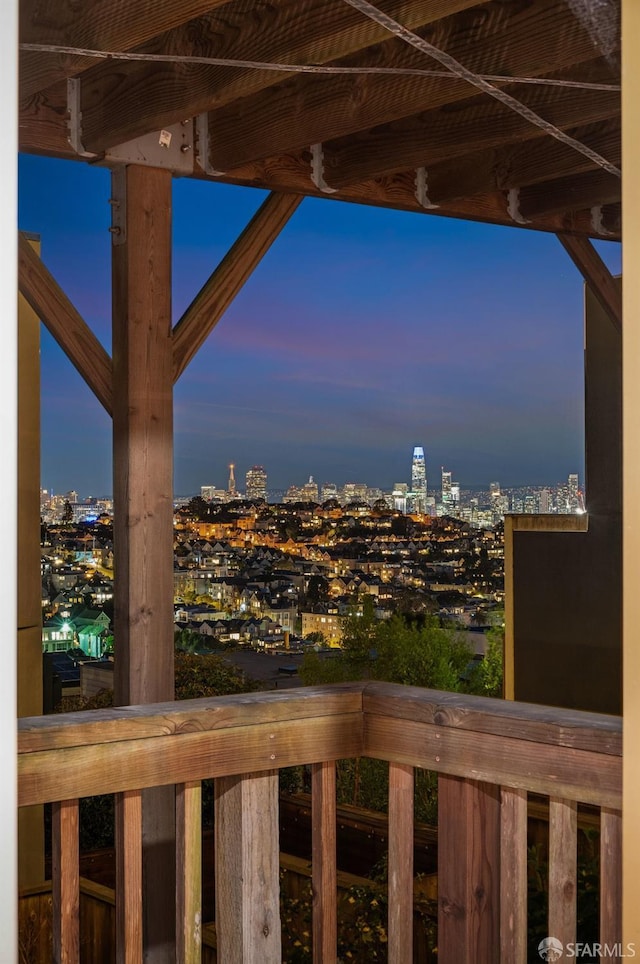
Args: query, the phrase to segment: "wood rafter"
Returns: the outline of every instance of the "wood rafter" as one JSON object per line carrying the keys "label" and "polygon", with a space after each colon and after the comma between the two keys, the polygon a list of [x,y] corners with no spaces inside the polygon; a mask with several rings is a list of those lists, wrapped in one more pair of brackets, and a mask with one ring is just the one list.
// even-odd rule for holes
{"label": "wood rafter", "polygon": [[19,288],[23,295],[107,411],[112,414],[113,378],[112,362],[106,351],[33,249],[24,235],[19,234],[18,254],[19,274]]}
{"label": "wood rafter", "polygon": [[[278,0],[270,2],[251,2],[249,17],[247,4],[228,5],[200,19],[195,30],[192,23],[155,39],[145,50],[157,54],[168,52],[185,56],[223,57],[268,62],[323,64],[358,53],[370,46],[388,40],[388,32],[347,5],[330,0],[299,0],[294,4]],[[281,73],[216,66],[194,65],[186,71],[182,64],[110,62],[97,65],[88,76],[83,101],[85,140],[97,151],[193,115],[226,105],[280,83],[284,77]],[[393,0],[388,6],[389,15],[401,17],[411,30],[474,6],[478,0],[416,0],[411,5],[404,0]],[[101,111],[93,108],[116,99],[117,111]],[[140,112],[140,96],[144,98],[145,112]],[[189,111],[184,115],[182,104],[189,102]],[[167,90],[171,90],[173,104],[168,101]]]}
{"label": "wood rafter", "polygon": [[[88,49],[119,50],[126,51],[145,43],[161,31],[167,31],[220,5],[225,0],[181,0],[180,4],[172,0],[136,0],[135,4],[122,0],[87,0],[79,6],[71,0],[56,4],[39,0],[21,0],[20,39],[22,43],[50,44]],[[54,54],[44,55],[25,51],[21,59],[20,69],[21,97],[27,97],[59,81],[94,66],[96,62],[93,58]],[[58,16],[51,16],[54,5]]]}
{"label": "wood rafter", "polygon": [[[546,137],[515,145],[511,143],[504,147],[475,152],[428,167],[428,189],[430,200],[436,204],[495,190],[508,190],[587,172],[593,169],[593,164],[589,159],[561,143]],[[620,164],[620,127],[608,122],[569,130],[572,136],[608,158],[613,163]]]}
{"label": "wood rafter", "polygon": [[622,291],[620,282],[615,279],[588,238],[562,233],[558,233],[558,239],[565,249],[618,331],[622,333]]}
{"label": "wood rafter", "polygon": [[[455,106],[426,111],[396,123],[372,129],[354,137],[323,144],[325,176],[330,186],[338,188],[377,176],[388,174],[411,167],[428,166],[477,151],[498,148],[504,145],[548,137],[541,129],[497,102],[488,103],[476,96]],[[619,95],[615,92],[528,86],[510,90],[520,101],[560,129],[566,129],[615,117],[619,126]],[[558,72],[558,79],[564,79],[566,72]],[[600,71],[594,71],[590,76],[601,77]]]}
{"label": "wood rafter", "polygon": [[613,203],[620,199],[620,178],[599,169],[572,177],[563,177],[547,183],[523,188],[520,192],[519,204],[521,213],[527,220],[557,214],[561,214],[569,208],[576,209],[591,208],[603,203]]}
{"label": "wood rafter", "polygon": [[[465,81],[447,78],[365,75],[357,78],[350,76],[323,77],[306,76],[295,78],[259,94],[210,113],[210,127],[215,133],[210,156],[216,170],[228,171],[253,160],[345,136],[469,98],[470,88]],[[443,48],[473,70],[517,76],[536,76],[592,59],[597,55],[589,36],[575,20],[568,7],[561,8],[552,0],[531,7],[518,4],[471,10],[467,14],[439,21],[424,33],[435,46]],[[393,39],[358,60],[359,64],[392,67],[397,66],[421,68],[434,66],[425,55]],[[531,43],[532,29],[536,28],[543,52]],[[470,30],[474,35],[474,46],[469,45]]]}
{"label": "wood rafter", "polygon": [[175,327],[173,334],[173,362],[174,382],[180,376],[213,329],[271,245],[302,201],[302,196],[272,193],[266,200],[210,277]]}

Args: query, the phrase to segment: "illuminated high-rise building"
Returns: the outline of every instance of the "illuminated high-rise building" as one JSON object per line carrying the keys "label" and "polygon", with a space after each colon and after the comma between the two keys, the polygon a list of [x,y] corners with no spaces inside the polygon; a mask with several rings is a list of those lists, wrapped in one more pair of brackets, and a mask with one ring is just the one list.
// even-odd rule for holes
{"label": "illuminated high-rise building", "polygon": [[427,491],[427,484],[425,460],[423,447],[415,446],[413,451],[411,479],[412,505],[415,511],[424,513],[426,509]]}
{"label": "illuminated high-rise building", "polygon": [[310,476],[308,482],[302,486],[301,491],[302,500],[305,501],[318,502],[319,499],[318,486],[316,482],[314,482],[313,476]]}
{"label": "illuminated high-rise building", "polygon": [[266,501],[267,497],[267,474],[263,466],[254,466],[246,472],[246,499],[253,501],[260,500]]}
{"label": "illuminated high-rise building", "polygon": [[393,506],[396,511],[405,514],[407,510],[407,505],[408,487],[406,483],[395,483],[392,493]]}
{"label": "illuminated high-rise building", "polygon": [[445,471],[443,466],[441,472],[441,498],[443,510],[443,514],[447,514],[451,509],[452,497],[451,489],[452,485],[452,475],[450,471]]}
{"label": "illuminated high-rise building", "polygon": [[235,498],[236,494],[236,485],[234,473],[235,466],[232,462],[229,466],[230,471],[228,485],[228,494],[229,498]]}
{"label": "illuminated high-rise building", "polygon": [[335,483],[324,483],[321,488],[321,498],[322,502],[328,501],[330,499],[338,499],[338,489]]}
{"label": "illuminated high-rise building", "polygon": [[579,490],[578,475],[576,474],[570,474],[568,477],[568,484],[567,511],[570,513],[576,513],[580,511],[581,503]]}

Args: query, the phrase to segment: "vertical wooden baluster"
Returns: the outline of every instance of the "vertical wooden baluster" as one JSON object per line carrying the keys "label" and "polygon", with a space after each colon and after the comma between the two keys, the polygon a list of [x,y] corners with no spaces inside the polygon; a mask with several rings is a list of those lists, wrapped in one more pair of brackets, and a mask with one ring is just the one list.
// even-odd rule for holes
{"label": "vertical wooden baluster", "polygon": [[176,793],[176,960],[182,964],[200,964],[201,958],[202,899],[202,868],[201,802],[202,796],[200,782],[178,785]]}
{"label": "vertical wooden baluster", "polygon": [[497,960],[500,946],[499,917],[500,887],[500,788],[492,785],[440,774],[438,807],[438,957],[440,964],[483,964]]}
{"label": "vertical wooden baluster", "polygon": [[78,799],[52,803],[52,865],[53,887],[53,959],[56,964],[78,964],[79,958],[79,802]]}
{"label": "vertical wooden baluster", "polygon": [[502,787],[501,792],[501,848],[500,871],[500,916],[501,964],[527,964],[527,791]]}
{"label": "vertical wooden baluster", "polygon": [[215,779],[215,865],[217,953],[219,964],[281,964],[281,938],[279,900],[279,832],[278,809],[278,771],[268,771],[263,773]]}
{"label": "vertical wooden baluster", "polygon": [[391,763],[389,767],[389,789],[388,926],[389,964],[404,964],[413,960],[413,899],[414,817],[414,771],[412,766]]}
{"label": "vertical wooden baluster", "polygon": [[312,791],[312,878],[313,900],[313,960],[319,964],[335,964],[337,953],[337,880],[336,857],[336,770],[334,760],[311,765]]}
{"label": "vertical wooden baluster", "polygon": [[[622,940],[622,818],[620,812],[602,808],[601,815],[600,862],[600,942],[608,945],[619,944]],[[611,964],[618,964],[619,957],[610,957]]]}
{"label": "vertical wooden baluster", "polygon": [[116,859],[116,964],[142,964],[142,944],[143,938],[142,915],[142,793],[137,790],[116,794],[115,802]]}
{"label": "vertical wooden baluster", "polygon": [[558,939],[564,946],[576,941],[577,885],[577,804],[573,801],[551,798],[549,808],[549,936]]}

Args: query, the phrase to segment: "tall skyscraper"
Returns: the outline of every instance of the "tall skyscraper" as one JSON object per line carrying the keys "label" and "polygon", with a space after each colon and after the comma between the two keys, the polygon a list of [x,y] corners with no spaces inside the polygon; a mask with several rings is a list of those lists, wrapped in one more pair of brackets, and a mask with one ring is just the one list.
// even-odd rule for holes
{"label": "tall skyscraper", "polygon": [[266,501],[267,497],[267,474],[263,466],[254,466],[246,472],[246,498],[253,501],[258,500]]}
{"label": "tall skyscraper", "polygon": [[567,512],[575,514],[581,510],[581,501],[579,489],[579,482],[577,474],[570,474],[568,477],[568,483],[567,487],[568,491],[567,504]]}
{"label": "tall skyscraper", "polygon": [[427,489],[427,484],[425,460],[423,447],[415,446],[413,451],[411,481],[411,489],[413,496],[413,506],[415,511],[423,513],[426,511]]}
{"label": "tall skyscraper", "polygon": [[441,468],[441,498],[444,514],[451,510],[452,497],[451,490],[451,484],[452,475],[450,471],[445,471],[444,467]]}
{"label": "tall skyscraper", "polygon": [[318,502],[319,497],[318,490],[318,486],[316,482],[314,482],[313,476],[309,476],[309,480],[301,489],[301,496],[303,501],[307,501]]}
{"label": "tall skyscraper", "polygon": [[404,514],[407,512],[407,505],[408,487],[406,483],[395,483],[392,493],[393,505],[395,510]]}
{"label": "tall skyscraper", "polygon": [[229,466],[230,471],[228,485],[228,494],[229,498],[235,498],[236,494],[236,485],[234,473],[235,466],[232,462]]}

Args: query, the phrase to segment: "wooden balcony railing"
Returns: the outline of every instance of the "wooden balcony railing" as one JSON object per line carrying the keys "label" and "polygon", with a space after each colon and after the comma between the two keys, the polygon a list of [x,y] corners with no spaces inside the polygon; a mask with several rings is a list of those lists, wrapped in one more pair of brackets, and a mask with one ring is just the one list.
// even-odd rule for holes
{"label": "wooden balcony railing", "polygon": [[576,941],[576,900],[577,804],[585,803],[600,809],[600,941],[612,950],[621,940],[620,862],[621,840],[621,721],[617,718],[379,683],[357,683],[24,719],[19,724],[19,805],[53,803],[54,960],[71,963],[79,959],[78,801],[80,797],[116,793],[116,936],[118,962],[142,962],[142,794],[147,788],[176,784],[177,960],[184,964],[201,960],[201,780],[215,777],[216,923],[219,961],[273,964],[281,962],[278,861],[278,769],[310,763],[312,772],[313,954],[323,964],[336,960],[336,759],[366,756],[389,762],[389,961],[402,964],[412,961],[413,843],[413,779],[416,766],[439,773],[438,832],[438,960],[443,964],[525,964],[527,957],[527,794],[549,797],[549,896],[548,933],[566,945]]}

